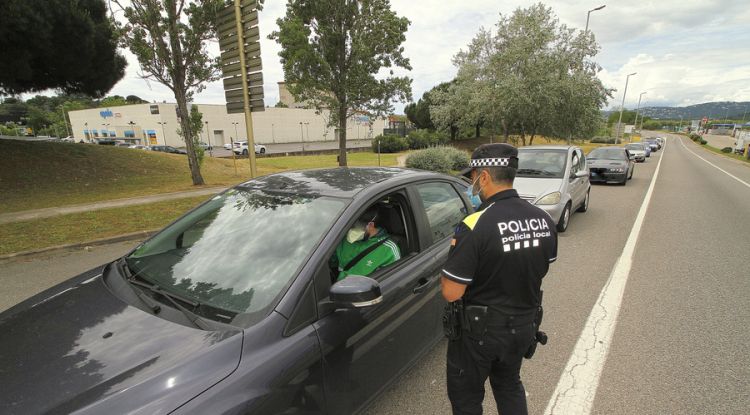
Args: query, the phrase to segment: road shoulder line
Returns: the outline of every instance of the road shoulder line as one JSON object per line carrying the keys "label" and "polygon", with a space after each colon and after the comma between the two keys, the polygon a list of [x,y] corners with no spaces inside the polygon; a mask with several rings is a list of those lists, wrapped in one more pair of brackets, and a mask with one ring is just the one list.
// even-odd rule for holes
{"label": "road shoulder line", "polygon": [[622,252],[614,266],[608,279],[592,309],[565,368],[544,412],[545,415],[559,414],[564,415],[572,414],[587,415],[591,413],[599,382],[610,348],[631,267],[636,245],[654,189],[667,146],[665,145],[650,184]]}
{"label": "road shoulder line", "polygon": [[736,180],[741,183],[750,188],[750,183],[748,183],[730,173],[707,160],[691,150],[686,146],[681,138],[678,139],[682,145],[686,150],[705,162]]}

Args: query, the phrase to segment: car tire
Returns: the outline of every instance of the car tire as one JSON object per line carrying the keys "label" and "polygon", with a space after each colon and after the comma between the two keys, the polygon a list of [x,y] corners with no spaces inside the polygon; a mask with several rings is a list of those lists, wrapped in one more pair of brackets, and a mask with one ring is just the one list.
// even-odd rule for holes
{"label": "car tire", "polygon": [[248,151],[246,149],[242,151],[242,155],[248,155]]}
{"label": "car tire", "polygon": [[587,192],[583,202],[579,208],[576,210],[579,212],[586,212],[588,209],[590,198],[590,188]]}
{"label": "car tire", "polygon": [[558,233],[564,233],[567,229],[571,213],[571,205],[569,201],[566,205],[556,226]]}
{"label": "car tire", "polygon": [[260,154],[264,154],[266,153],[266,149],[264,148],[260,148]]}
{"label": "car tire", "polygon": [[629,174],[628,180],[631,180],[633,176],[634,172],[634,167],[632,170],[631,168],[630,176]]}

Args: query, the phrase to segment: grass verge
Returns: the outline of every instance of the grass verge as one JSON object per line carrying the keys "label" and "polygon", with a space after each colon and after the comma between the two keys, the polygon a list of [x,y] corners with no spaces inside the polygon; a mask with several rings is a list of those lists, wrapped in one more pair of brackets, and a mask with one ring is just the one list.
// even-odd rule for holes
{"label": "grass verge", "polygon": [[[0,165],[0,213],[86,203],[196,189],[192,184],[185,156],[107,146],[65,143],[0,140],[0,152],[3,156],[3,161]],[[233,160],[206,157],[201,170],[207,186],[230,186],[250,178],[249,162],[245,159],[236,160],[237,172]],[[330,167],[337,166],[336,155],[314,155],[258,159],[258,175],[265,175],[285,170]],[[349,166],[377,166],[377,153],[349,153]],[[383,166],[395,166],[397,154],[383,154],[380,161]]]}
{"label": "grass verge", "polygon": [[77,243],[121,235],[134,232],[161,228],[200,203],[207,200],[209,196],[201,196],[136,206],[99,210],[91,212],[71,214],[42,219],[4,224],[0,237],[0,256],[18,252],[40,249],[53,246]]}

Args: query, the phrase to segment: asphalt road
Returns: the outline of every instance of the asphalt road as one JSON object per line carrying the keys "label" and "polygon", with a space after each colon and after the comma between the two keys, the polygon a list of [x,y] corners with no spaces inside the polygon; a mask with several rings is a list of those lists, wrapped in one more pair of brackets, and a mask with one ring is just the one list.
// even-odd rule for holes
{"label": "asphalt road", "polygon": [[[750,184],[750,167],[708,152],[688,140],[670,136],[666,149],[652,155],[646,163],[637,164],[633,178],[626,186],[594,185],[589,212],[573,214],[567,233],[561,234],[558,259],[545,280],[545,320],[542,328],[551,336],[549,344],[539,348],[534,359],[525,362],[522,373],[532,414],[544,413],[588,318],[625,245],[660,158],[664,158],[635,248],[633,260],[608,355],[602,368],[591,413],[602,414],[631,414],[700,413],[745,414],[750,406],[750,359],[744,349],[749,340],[750,250]],[[50,257],[0,262],[1,310],[53,284],[127,252],[135,243],[124,243]],[[445,341],[441,343],[387,389],[365,413],[372,415],[397,414],[447,414],[451,411],[446,397],[444,370]],[[497,414],[489,388],[484,413]]]}

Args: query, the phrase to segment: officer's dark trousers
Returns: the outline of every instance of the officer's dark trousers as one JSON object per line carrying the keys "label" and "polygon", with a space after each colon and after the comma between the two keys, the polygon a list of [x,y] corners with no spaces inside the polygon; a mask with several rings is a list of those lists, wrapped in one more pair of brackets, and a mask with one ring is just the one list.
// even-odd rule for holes
{"label": "officer's dark trousers", "polygon": [[485,381],[489,377],[498,410],[501,415],[526,415],[528,411],[524,387],[520,379],[520,370],[524,354],[533,340],[535,328],[530,324],[512,329],[506,326],[488,325],[487,330],[481,337],[471,336],[464,332],[459,340],[449,341],[447,356],[447,379],[448,393],[454,415],[482,414],[482,404],[485,393]]}

